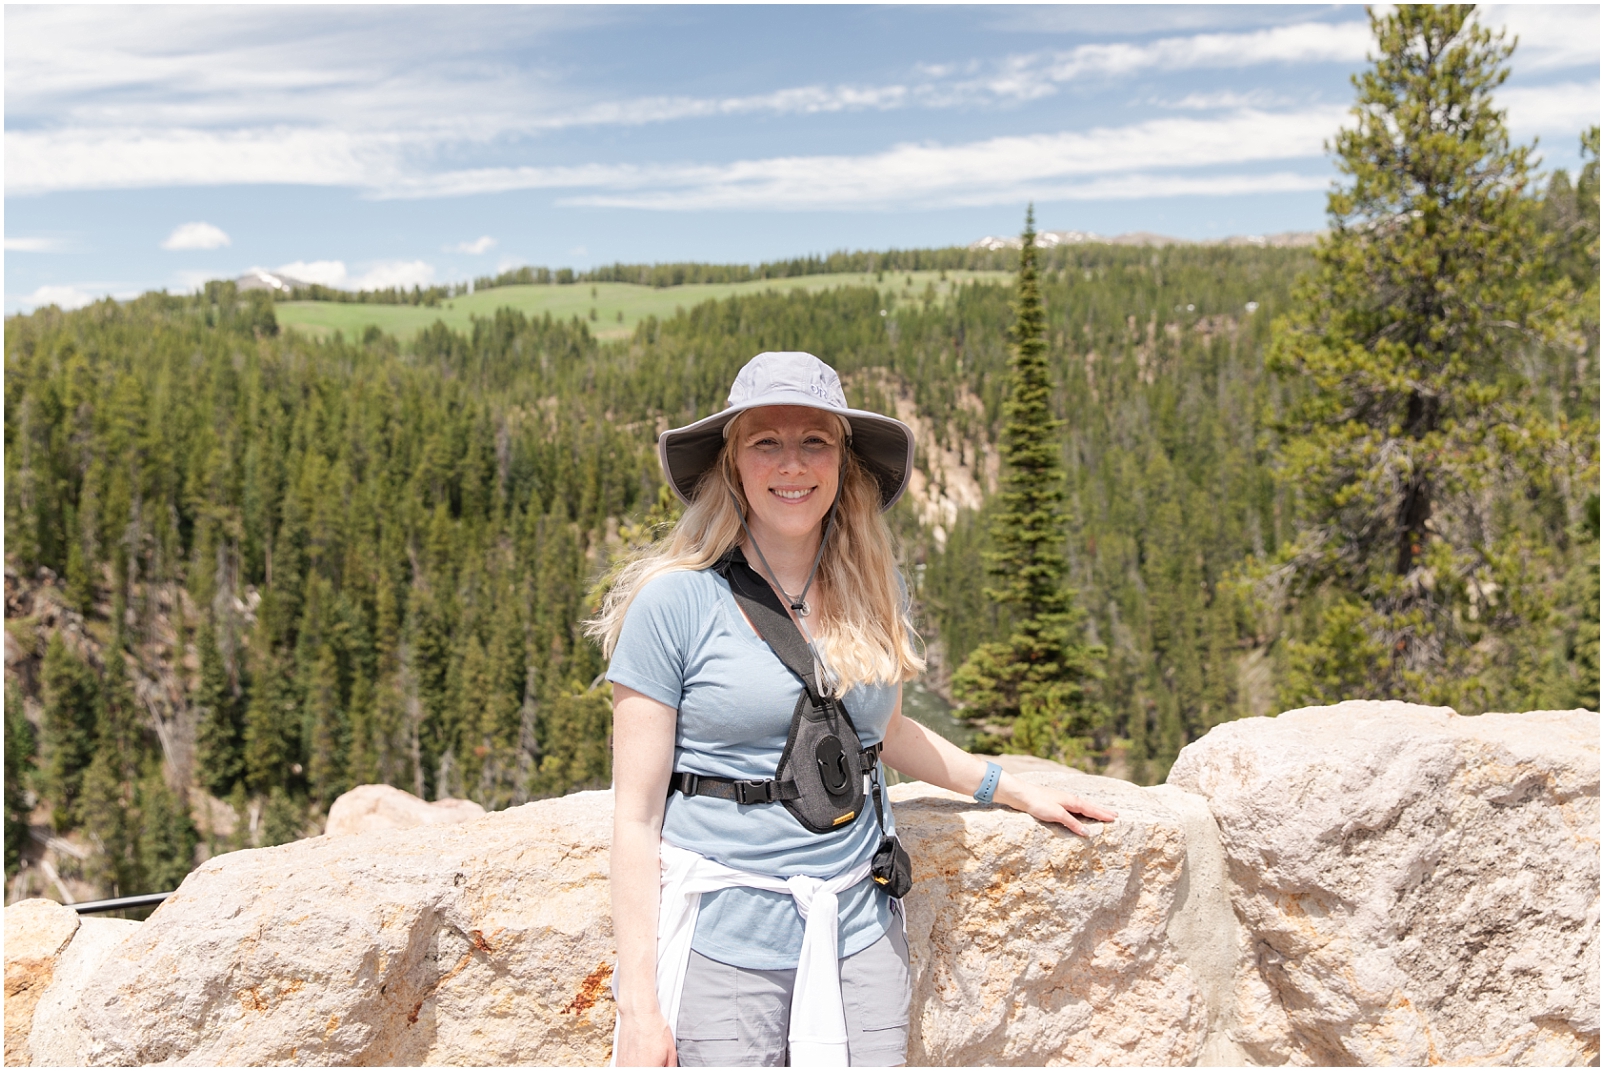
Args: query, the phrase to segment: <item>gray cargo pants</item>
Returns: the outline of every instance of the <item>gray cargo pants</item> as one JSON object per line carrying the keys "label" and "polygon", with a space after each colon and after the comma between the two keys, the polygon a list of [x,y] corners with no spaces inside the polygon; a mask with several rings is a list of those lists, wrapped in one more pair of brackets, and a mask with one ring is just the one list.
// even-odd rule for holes
{"label": "gray cargo pants", "polygon": [[[692,952],[685,978],[676,1033],[680,1067],[787,1065],[789,1013],[796,970],[755,970],[729,966]],[[841,961],[841,984],[851,1066],[895,1066],[906,1062],[911,989],[907,946],[900,914],[880,941]]]}

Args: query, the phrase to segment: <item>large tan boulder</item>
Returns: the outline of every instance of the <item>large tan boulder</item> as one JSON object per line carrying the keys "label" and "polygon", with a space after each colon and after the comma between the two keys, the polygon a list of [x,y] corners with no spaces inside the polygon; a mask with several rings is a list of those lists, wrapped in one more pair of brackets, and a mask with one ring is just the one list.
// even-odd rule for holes
{"label": "large tan boulder", "polygon": [[[116,948],[77,997],[73,1021],[51,1020],[63,1043],[50,1049],[51,1061],[120,1064],[173,1061],[189,1064],[348,1063],[601,1064],[610,1056],[612,944],[606,878],[612,794],[600,791],[535,803],[457,826],[323,838],[219,857],[200,867],[136,934]],[[1181,809],[1158,793],[1069,772],[1026,775],[1059,779],[1122,808],[1122,820],[1088,842],[1020,815],[916,784],[893,789],[899,825],[916,861],[918,884],[907,904],[915,971],[913,1062],[1194,1062],[1210,1027],[1210,1000],[1169,929],[1183,911],[1188,850]]]}
{"label": "large tan boulder", "polygon": [[[1060,768],[1018,774],[1114,805],[1122,817],[1088,839],[921,784],[893,788],[898,827],[915,860],[916,887],[905,903],[913,972],[910,1064],[1583,1063],[1597,1059],[1598,737],[1596,714],[1546,713],[1471,718],[1398,704],[1351,704],[1223,725],[1181,754],[1169,784],[1148,789]],[[54,980],[30,1009],[32,1058],[59,1064],[604,1064],[611,1050],[613,949],[606,878],[613,796],[594,791],[483,816],[467,823],[320,838],[218,857],[201,866],[144,925],[67,944],[45,933],[12,947],[13,911],[7,908],[7,977],[49,959]]]}
{"label": "large tan boulder", "polygon": [[312,839],[217,857],[198,867],[136,933],[115,950],[79,995],[75,1011],[82,1063],[107,1064],[595,1064],[605,1062],[610,1047],[611,1005],[606,994],[613,956],[606,887],[611,794],[582,793],[481,817],[473,823]]}
{"label": "large tan boulder", "polygon": [[1327,1064],[1577,1064],[1598,1060],[1599,715],[1585,711],[1459,716],[1450,710],[1380,702],[1354,702],[1223,724],[1184,751],[1169,777],[1170,785],[1207,797],[1229,862],[1231,903],[1253,938],[1239,969],[1233,1037],[1255,1061]]}
{"label": "large tan boulder", "polygon": [[80,926],[79,916],[71,909],[49,900],[34,899],[7,906],[4,912],[5,967],[4,972],[4,1055],[7,1066],[25,1065],[31,1062],[28,1040],[37,1004],[54,979],[59,958]]}
{"label": "large tan boulder", "polygon": [[428,802],[391,785],[371,784],[359,786],[339,796],[330,807],[324,834],[330,836],[461,823],[474,820],[486,814],[483,807],[471,800],[449,799]]}

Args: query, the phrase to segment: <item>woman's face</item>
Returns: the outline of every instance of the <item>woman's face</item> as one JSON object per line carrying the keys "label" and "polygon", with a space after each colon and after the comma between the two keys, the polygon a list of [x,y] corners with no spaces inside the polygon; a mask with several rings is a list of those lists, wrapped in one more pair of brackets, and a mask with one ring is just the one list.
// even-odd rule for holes
{"label": "woman's face", "polygon": [[759,542],[803,540],[817,536],[824,518],[836,496],[840,480],[843,443],[839,420],[826,412],[804,406],[771,406],[753,410],[743,417],[733,437],[737,469],[750,510],[749,523]]}

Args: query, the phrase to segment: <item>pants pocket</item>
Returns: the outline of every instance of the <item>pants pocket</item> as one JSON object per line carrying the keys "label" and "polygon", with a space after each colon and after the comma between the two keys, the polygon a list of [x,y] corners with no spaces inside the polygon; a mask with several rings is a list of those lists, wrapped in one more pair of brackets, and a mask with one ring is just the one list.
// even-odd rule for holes
{"label": "pants pocket", "polygon": [[680,1041],[733,1041],[737,1039],[736,996],[739,990],[738,969],[707,958],[693,951],[686,972],[675,1035]]}
{"label": "pants pocket", "polygon": [[843,1003],[848,1027],[850,1063],[854,1066],[890,1066],[906,1062],[911,984],[906,945],[900,919],[894,919],[890,930],[876,943],[842,962]]}

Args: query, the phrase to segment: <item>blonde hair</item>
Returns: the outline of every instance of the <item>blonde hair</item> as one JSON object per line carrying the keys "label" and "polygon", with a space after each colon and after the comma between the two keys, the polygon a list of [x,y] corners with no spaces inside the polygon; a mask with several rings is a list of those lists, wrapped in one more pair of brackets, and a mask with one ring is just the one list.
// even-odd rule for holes
{"label": "blonde hair", "polygon": [[[913,631],[898,578],[892,536],[880,512],[880,486],[842,437],[843,465],[835,515],[810,596],[809,626],[824,657],[839,680],[843,692],[858,684],[886,684],[910,680],[924,670],[924,658],[913,648]],[[666,572],[708,570],[744,537],[740,511],[750,509],[735,464],[735,443],[749,410],[735,417],[718,457],[699,480],[691,501],[670,535],[643,550],[621,567],[595,618],[585,623],[585,631],[600,642],[605,656],[611,658],[630,604],[647,583]]]}

